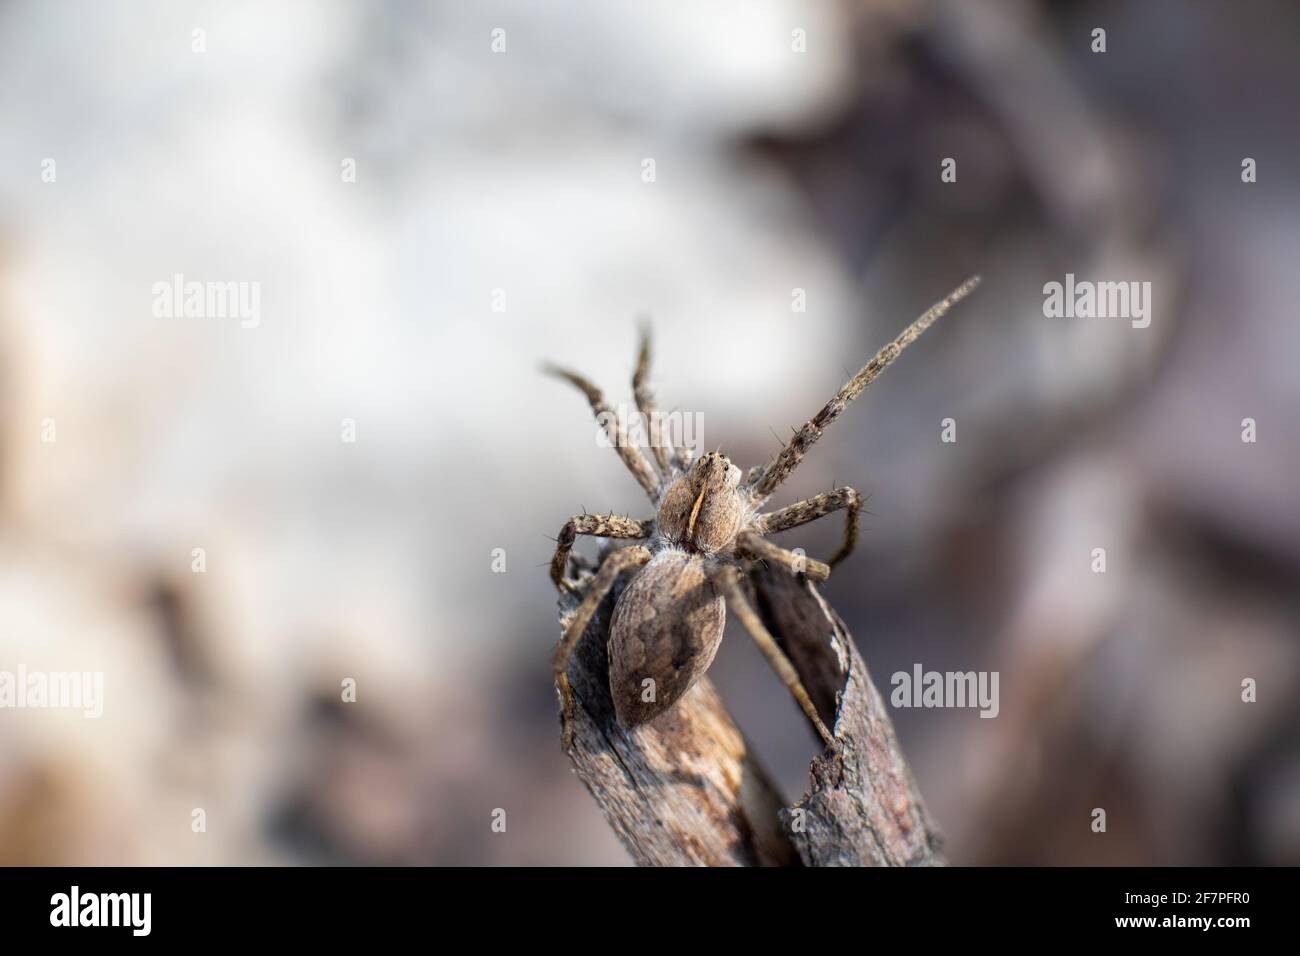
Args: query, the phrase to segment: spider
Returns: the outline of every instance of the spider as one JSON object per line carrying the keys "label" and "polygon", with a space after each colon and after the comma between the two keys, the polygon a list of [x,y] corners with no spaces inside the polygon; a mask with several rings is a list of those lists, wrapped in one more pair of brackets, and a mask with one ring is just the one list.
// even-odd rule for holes
{"label": "spider", "polygon": [[[659,412],[646,382],[652,357],[648,330],[643,327],[632,385],[637,408],[649,425],[654,467],[609,409],[600,390],[582,375],[549,364],[544,370],[580,388],[621,459],[655,506],[655,517],[640,520],[611,514],[578,514],[561,528],[549,574],[560,591],[578,591],[564,576],[577,535],[642,542],[611,552],[604,558],[553,654],[553,670],[560,701],[564,751],[573,747],[575,703],[567,672],[571,656],[600,604],[625,572],[634,572],[617,601],[611,618],[608,646],[610,688],[618,724],[630,730],[672,707],[708,669],[722,640],[727,606],[736,615],[829,748],[837,746],[787,657],[741,590],[741,577],[754,562],[775,562],[816,581],[827,580],[833,567],[854,551],[862,496],[851,487],[841,487],[766,513],[760,510],[830,424],[911,342],[980,283],[975,275],[937,303],[876,354],[789,442],[771,462],[744,473],[719,451],[694,459],[691,450],[659,439]],[[847,514],[842,546],[825,564],[771,543],[766,537],[842,510]]]}

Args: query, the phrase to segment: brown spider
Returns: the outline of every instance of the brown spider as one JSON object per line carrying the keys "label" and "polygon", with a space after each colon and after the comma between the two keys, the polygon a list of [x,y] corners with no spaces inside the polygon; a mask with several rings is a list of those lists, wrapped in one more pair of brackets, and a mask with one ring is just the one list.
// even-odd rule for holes
{"label": "brown spider", "polygon": [[[610,688],[618,722],[625,728],[636,727],[668,709],[688,691],[711,664],[722,638],[727,604],[733,610],[828,746],[836,745],[786,656],[740,589],[740,576],[751,561],[773,561],[815,580],[826,580],[832,567],[854,550],[862,498],[852,487],[842,487],[765,514],[759,510],[796,467],[809,447],[880,372],[942,315],[978,285],[976,275],[932,307],[881,350],[799,431],[768,466],[755,466],[745,475],[723,455],[714,451],[693,462],[691,450],[658,440],[659,414],[646,383],[650,362],[650,342],[644,330],[632,383],[638,411],[649,422],[654,470],[605,403],[602,393],[586,377],[548,365],[547,371],[581,388],[618,453],[657,509],[655,518],[639,520],[613,515],[576,515],[560,531],[550,573],[558,589],[576,590],[564,577],[576,535],[638,540],[645,543],[613,551],[604,559],[553,655],[554,676],[561,701],[564,750],[572,748],[575,705],[567,673],[570,657],[595,612],[622,572],[637,568],[615,605],[609,635]],[[847,510],[843,545],[825,564],[772,544],[764,536],[803,525],[838,510]]]}

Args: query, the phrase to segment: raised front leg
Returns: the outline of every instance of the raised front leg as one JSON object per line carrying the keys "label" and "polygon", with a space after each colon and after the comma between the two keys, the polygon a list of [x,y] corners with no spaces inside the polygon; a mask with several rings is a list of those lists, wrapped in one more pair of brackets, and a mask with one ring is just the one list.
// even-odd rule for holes
{"label": "raised front leg", "polygon": [[753,503],[758,506],[768,499],[771,495],[795,469],[808,449],[877,376],[895,360],[901,352],[956,303],[968,295],[980,283],[977,275],[969,279],[941,301],[934,305],[883,348],[855,375],[841,389],[816,415],[802,426],[774,461],[754,476],[751,491]]}
{"label": "raised front leg", "polygon": [[632,444],[625,428],[619,418],[606,404],[602,392],[589,380],[580,374],[555,366],[548,365],[543,368],[548,373],[566,380],[581,390],[587,398],[596,418],[602,425],[606,434],[625,465],[645,491],[652,502],[657,500],[659,492],[659,481],[653,469],[639,448]]}
{"label": "raised front leg", "polygon": [[690,454],[688,449],[678,449],[673,445],[672,436],[663,431],[662,420],[655,400],[647,382],[651,361],[651,336],[648,326],[642,326],[637,362],[632,381],[634,397],[639,411],[645,419],[650,447],[660,475],[665,478],[671,478],[676,471],[683,471],[689,466]]}

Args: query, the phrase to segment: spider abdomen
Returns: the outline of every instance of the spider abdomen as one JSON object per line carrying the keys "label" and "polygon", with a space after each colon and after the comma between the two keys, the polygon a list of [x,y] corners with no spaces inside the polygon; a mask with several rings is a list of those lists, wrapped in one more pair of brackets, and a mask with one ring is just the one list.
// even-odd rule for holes
{"label": "spider abdomen", "polygon": [[612,618],[608,645],[611,693],[619,725],[629,729],[651,719],[675,704],[709,668],[721,641],[725,623],[725,604],[709,579],[704,558],[678,550],[661,551],[632,578],[618,600]]}

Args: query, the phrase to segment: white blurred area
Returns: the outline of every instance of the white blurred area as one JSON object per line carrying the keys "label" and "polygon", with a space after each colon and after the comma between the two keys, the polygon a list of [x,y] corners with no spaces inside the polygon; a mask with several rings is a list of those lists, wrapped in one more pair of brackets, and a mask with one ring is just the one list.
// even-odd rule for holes
{"label": "white blurred area", "polygon": [[[903,749],[957,863],[1282,863],[1300,859],[1300,498],[1295,255],[1300,198],[1295,5],[1261,0],[1249,15],[1210,0],[1062,4],[989,0],[659,3],[78,2],[0,4],[0,669],[103,671],[105,714],[0,709],[0,863],[626,863],[626,857],[560,752],[548,659],[558,632],[546,565],[562,522],[581,510],[648,515],[648,502],[597,433],[582,395],[538,371],[550,359],[591,375],[614,405],[628,403],[637,321],[653,321],[660,406],[703,417],[702,445],[755,465],[905,323],[976,270],[985,282],[828,431],[772,505],[848,483],[870,496],[857,551],[824,587],[883,691],[897,669],[999,670],[1001,716],[895,710]],[[735,627],[710,671],[739,724],[790,800],[799,798],[814,740],[787,694]],[[1152,282],[1152,325],[1045,318],[1042,286],[1066,275]],[[260,283],[262,319],[155,317],[152,288],[175,277]],[[834,519],[780,538],[822,556],[839,542]],[[1108,807],[1113,830],[1100,840],[1086,826],[1093,807]],[[1104,56],[1088,48],[1099,17],[1112,37]],[[1259,182],[1240,181],[1242,155],[1259,159]],[[1105,545],[1111,570],[1093,574],[1091,550]],[[1259,678],[1258,701],[1241,702],[1242,678]],[[947,156],[958,157],[957,183],[938,176]],[[357,680],[357,703],[340,702],[343,679]],[[1259,441],[1241,441],[1243,418],[1257,420]]]}
{"label": "white blurred area", "polygon": [[[665,403],[736,419],[756,399],[777,422],[804,412],[760,383],[784,376],[803,336],[829,334],[852,306],[853,282],[820,247],[793,187],[769,171],[732,162],[725,143],[740,130],[814,125],[843,92],[847,65],[835,5],[737,2],[688,7],[635,4],[29,3],[0,7],[0,339],[5,409],[0,666],[104,670],[107,701],[101,721],[31,710],[0,714],[0,862],[233,863],[296,858],[267,836],[266,808],[292,792],[345,859],[466,861],[454,833],[518,803],[526,769],[500,752],[497,732],[503,644],[538,662],[556,637],[543,570],[549,535],[581,504],[635,510],[640,492],[595,438],[582,398],[537,374],[541,358],[561,359],[596,376],[616,402],[627,400],[636,316],[654,317]],[[531,800],[554,828],[579,827],[589,845],[568,847],[536,830],[473,851],[476,861],[619,860],[623,857],[548,747],[554,802]],[[233,318],[155,318],[150,288],[180,272],[187,280],[260,282],[262,323],[246,330]],[[388,762],[330,739],[315,764],[304,700],[336,694],[341,676],[355,676],[366,721],[402,755]],[[799,329],[788,321],[793,286],[817,290]],[[795,27],[816,37],[819,56],[791,54]],[[507,549],[508,573],[489,573],[494,547]],[[206,808],[208,833],[191,833],[192,808]],[[206,549],[206,573],[191,572],[192,548]],[[356,444],[340,441],[342,419],[356,420]],[[840,361],[799,356],[833,377]],[[343,159],[356,159],[357,183],[341,181]],[[55,160],[57,181],[41,182],[43,159]],[[642,182],[642,159],[655,160],[656,182]],[[496,27],[506,30],[504,54],[490,49]],[[493,290],[504,289],[506,312],[492,311]]]}

